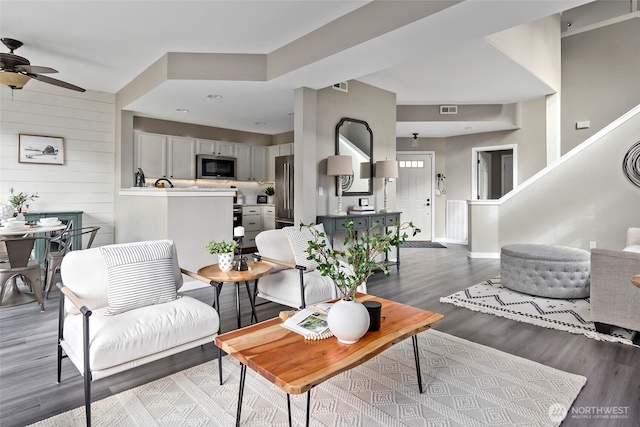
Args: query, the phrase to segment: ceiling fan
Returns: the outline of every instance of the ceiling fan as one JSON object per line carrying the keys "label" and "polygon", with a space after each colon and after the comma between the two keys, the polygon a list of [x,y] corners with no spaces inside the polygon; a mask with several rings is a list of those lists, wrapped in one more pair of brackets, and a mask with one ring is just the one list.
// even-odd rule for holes
{"label": "ceiling fan", "polygon": [[85,89],[79,87],[66,82],[42,75],[42,74],[57,73],[58,71],[48,67],[36,66],[32,66],[29,60],[23,57],[14,54],[14,51],[24,44],[17,40],[9,38],[1,38],[2,43],[11,51],[8,53],[0,53],[0,84],[10,87],[12,89],[22,89],[27,82],[32,79],[64,88],[81,92],[85,92]]}

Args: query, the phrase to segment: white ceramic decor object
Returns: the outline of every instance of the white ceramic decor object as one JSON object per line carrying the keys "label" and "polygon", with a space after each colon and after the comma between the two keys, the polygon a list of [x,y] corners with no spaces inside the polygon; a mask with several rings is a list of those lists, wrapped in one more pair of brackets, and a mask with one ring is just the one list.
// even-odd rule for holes
{"label": "white ceramic decor object", "polygon": [[218,263],[220,270],[224,272],[232,270],[234,254],[233,252],[228,252],[230,253],[218,254]]}
{"label": "white ceramic decor object", "polygon": [[368,331],[370,319],[367,309],[360,303],[354,300],[347,300],[341,299],[332,305],[327,317],[327,321],[329,328],[338,341],[344,344],[352,344],[356,342]]}

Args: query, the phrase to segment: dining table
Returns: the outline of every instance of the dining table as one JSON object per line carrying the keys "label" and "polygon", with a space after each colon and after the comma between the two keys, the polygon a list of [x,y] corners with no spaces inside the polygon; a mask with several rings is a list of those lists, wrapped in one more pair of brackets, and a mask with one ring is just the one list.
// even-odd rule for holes
{"label": "dining table", "polygon": [[[46,226],[35,224],[26,225],[22,228],[16,229],[0,226],[0,240],[8,238],[17,238],[40,234],[50,235],[53,232],[64,230],[68,225],[61,223],[56,225]],[[19,289],[15,277],[12,277],[10,285],[6,288],[4,297],[0,307],[14,306],[36,301],[36,299],[32,293],[28,292],[24,292]],[[0,263],[8,262],[8,255],[3,244],[0,248]]]}

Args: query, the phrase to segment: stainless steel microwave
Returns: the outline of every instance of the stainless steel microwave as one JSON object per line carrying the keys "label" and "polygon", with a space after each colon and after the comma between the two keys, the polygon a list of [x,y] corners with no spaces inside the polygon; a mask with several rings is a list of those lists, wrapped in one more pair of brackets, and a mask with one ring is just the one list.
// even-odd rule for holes
{"label": "stainless steel microwave", "polygon": [[225,157],[210,155],[196,155],[197,173],[197,179],[236,179],[237,168],[236,167],[237,159],[233,157]]}

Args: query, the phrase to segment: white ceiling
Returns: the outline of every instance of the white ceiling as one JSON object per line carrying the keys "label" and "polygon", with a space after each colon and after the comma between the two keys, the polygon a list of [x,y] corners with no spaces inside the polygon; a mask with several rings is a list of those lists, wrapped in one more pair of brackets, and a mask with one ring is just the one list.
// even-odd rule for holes
{"label": "white ceiling", "polygon": [[[168,80],[126,107],[142,116],[269,134],[275,134],[293,130],[293,89],[302,86],[319,89],[340,81],[355,79],[396,93],[399,105],[478,104],[506,104],[540,97],[550,92],[550,88],[486,41],[485,36],[584,4],[591,0],[466,0],[435,14],[359,42],[338,52],[329,53],[307,65],[265,82],[202,80]],[[25,44],[16,53],[29,59],[32,64],[51,67],[59,71],[54,77],[91,90],[116,93],[167,52],[249,53],[266,55],[369,3],[365,1],[295,1],[54,1],[0,1],[0,36],[21,40]],[[398,124],[397,135],[405,138],[418,131],[421,137],[443,136],[501,129],[501,122],[458,123],[410,122]],[[208,99],[207,94],[221,94],[223,99]],[[402,8],[405,2],[396,0],[393,7]],[[177,113],[178,108],[190,109],[189,113]],[[354,31],[354,40],[362,34]],[[44,84],[33,80],[29,85]]]}

